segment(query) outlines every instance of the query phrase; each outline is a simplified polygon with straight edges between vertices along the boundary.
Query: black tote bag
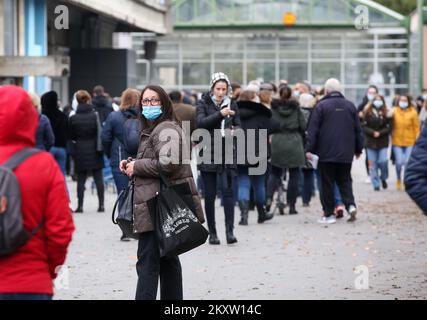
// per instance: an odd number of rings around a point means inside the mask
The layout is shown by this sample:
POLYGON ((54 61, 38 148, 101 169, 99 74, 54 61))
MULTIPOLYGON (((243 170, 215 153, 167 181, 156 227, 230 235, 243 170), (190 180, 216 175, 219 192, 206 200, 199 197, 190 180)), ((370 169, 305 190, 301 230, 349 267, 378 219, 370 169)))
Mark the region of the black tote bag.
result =
POLYGON ((129 181, 128 186, 120 192, 113 209, 112 215, 112 219, 113 223, 119 226, 123 233, 126 237, 135 239, 139 239, 139 234, 134 233, 133 205, 134 185, 134 181, 133 179, 129 181), (116 219, 115 214, 118 208, 118 214, 116 219))
POLYGON ((170 185, 164 175, 160 173, 161 181, 160 191, 154 198, 150 199, 147 203, 154 225, 157 238, 159 243, 160 257, 171 256, 176 256, 195 248, 205 243, 208 237, 209 233, 198 220, 195 213, 195 208, 190 187, 188 183, 184 183, 175 185, 170 185))

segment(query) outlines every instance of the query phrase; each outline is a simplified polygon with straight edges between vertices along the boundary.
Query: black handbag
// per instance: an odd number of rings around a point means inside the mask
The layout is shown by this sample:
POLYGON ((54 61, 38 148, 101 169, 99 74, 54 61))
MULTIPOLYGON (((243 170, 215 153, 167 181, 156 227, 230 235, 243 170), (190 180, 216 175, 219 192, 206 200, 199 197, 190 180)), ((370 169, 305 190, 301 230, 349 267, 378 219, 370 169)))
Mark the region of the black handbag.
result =
POLYGON ((139 234, 134 232, 133 206, 134 186, 135 184, 133 178, 129 183, 127 187, 121 191, 114 205, 112 215, 112 219, 113 223, 119 226, 123 233, 126 237, 135 239, 139 239, 139 234), (118 213, 117 217, 114 216, 118 208, 118 213))
POLYGON ((192 197, 191 189, 188 183, 184 183, 175 185, 170 185, 165 176, 160 172, 160 191, 154 198, 150 199, 147 203, 154 225, 156 235, 158 240, 161 257, 170 256, 177 256, 201 245, 205 243, 208 237, 209 233, 198 220, 195 213, 195 206, 192 197))

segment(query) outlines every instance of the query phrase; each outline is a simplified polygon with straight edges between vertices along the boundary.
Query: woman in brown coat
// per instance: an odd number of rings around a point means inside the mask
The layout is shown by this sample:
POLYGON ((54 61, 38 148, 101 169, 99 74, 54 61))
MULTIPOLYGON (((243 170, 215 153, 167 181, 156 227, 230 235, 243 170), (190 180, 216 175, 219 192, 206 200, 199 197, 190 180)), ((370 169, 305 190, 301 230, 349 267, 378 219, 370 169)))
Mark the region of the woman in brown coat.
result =
POLYGON ((182 130, 176 120, 173 110, 172 102, 165 91, 160 86, 147 86, 142 92, 141 98, 143 110, 142 115, 143 128, 137 158, 130 160, 125 160, 120 163, 120 169, 130 177, 135 177, 134 206, 134 231, 140 234, 138 249, 138 259, 137 266, 138 280, 136 296, 136 300, 155 300, 157 295, 157 284, 160 276, 161 300, 179 300, 183 298, 181 265, 178 257, 160 257, 158 242, 155 235, 153 223, 147 205, 147 201, 155 196, 160 190, 159 168, 168 179, 171 184, 179 184, 187 181, 191 188, 196 209, 196 214, 200 222, 204 223, 204 216, 200 200, 190 166, 184 159, 189 159, 189 155, 184 155, 187 149, 184 145, 185 141, 182 130))

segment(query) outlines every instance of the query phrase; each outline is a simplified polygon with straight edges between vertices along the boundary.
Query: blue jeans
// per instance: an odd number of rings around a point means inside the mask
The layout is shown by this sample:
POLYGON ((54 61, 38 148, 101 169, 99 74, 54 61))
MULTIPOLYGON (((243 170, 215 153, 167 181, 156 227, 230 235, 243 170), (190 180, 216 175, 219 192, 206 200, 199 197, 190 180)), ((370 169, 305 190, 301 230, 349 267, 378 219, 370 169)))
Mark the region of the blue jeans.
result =
POLYGON ((397 180, 401 181, 401 175, 402 167, 406 167, 407 164, 413 148, 413 146, 407 147, 405 147, 393 146, 393 150, 395 158, 396 171, 397 175, 397 180))
POLYGON ((53 156, 58 164, 62 173, 64 177, 64 180, 68 196, 69 198, 69 193, 67 184, 66 183, 66 169, 67 153, 65 148, 56 147, 52 147, 49 151, 53 156))
POLYGON ((380 187, 380 180, 385 182, 388 178, 388 156, 387 154, 388 148, 378 149, 373 149, 367 148, 367 155, 369 164, 371 181, 375 189, 380 187), (379 177, 378 170, 382 171, 379 177))
POLYGON ((58 164, 64 177, 66 176, 66 165, 67 153, 65 148, 56 147, 52 147, 50 150, 50 152, 53 156, 58 164))
POLYGON ((263 205, 265 204, 266 193, 265 186, 265 174, 261 175, 253 175, 249 176, 247 167, 238 167, 238 200, 240 201, 244 200, 249 201, 250 199, 250 190, 252 185, 254 192, 254 199, 256 204, 263 205))
POLYGON ((9 293, 5 294, 0 294, 0 301, 9 300, 23 300, 21 301, 28 300, 41 300, 45 301, 52 300, 52 296, 47 294, 39 294, 21 293, 9 293))
POLYGON ((111 169, 115 185, 116 185, 117 192, 119 195, 121 191, 127 187, 129 182, 129 178, 124 174, 122 173, 118 167, 111 167, 111 169))

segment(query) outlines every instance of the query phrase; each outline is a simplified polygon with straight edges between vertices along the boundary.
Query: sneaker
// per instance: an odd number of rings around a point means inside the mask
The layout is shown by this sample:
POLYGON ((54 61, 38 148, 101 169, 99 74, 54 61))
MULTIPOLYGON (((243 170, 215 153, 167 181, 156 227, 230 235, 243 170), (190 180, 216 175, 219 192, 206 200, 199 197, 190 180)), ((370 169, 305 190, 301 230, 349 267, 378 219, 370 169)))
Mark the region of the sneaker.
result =
POLYGON ((397 180, 396 183, 396 188, 397 190, 401 190, 402 188, 402 184, 400 180, 397 180))
POLYGON ((332 215, 328 217, 323 217, 320 219, 318 221, 319 224, 332 224, 336 223, 336 219, 335 216, 332 215))
POLYGON ((388 184, 387 184, 386 180, 382 180, 382 187, 383 189, 387 189, 388 188, 388 184))
POLYGON ((354 222, 356 220, 357 208, 353 205, 352 204, 349 208, 348 212, 350 216, 350 218, 346 221, 350 222, 354 222))
POLYGON ((342 205, 337 205, 335 208, 334 213, 337 219, 339 219, 343 218, 344 214, 344 209, 346 208, 342 205))

